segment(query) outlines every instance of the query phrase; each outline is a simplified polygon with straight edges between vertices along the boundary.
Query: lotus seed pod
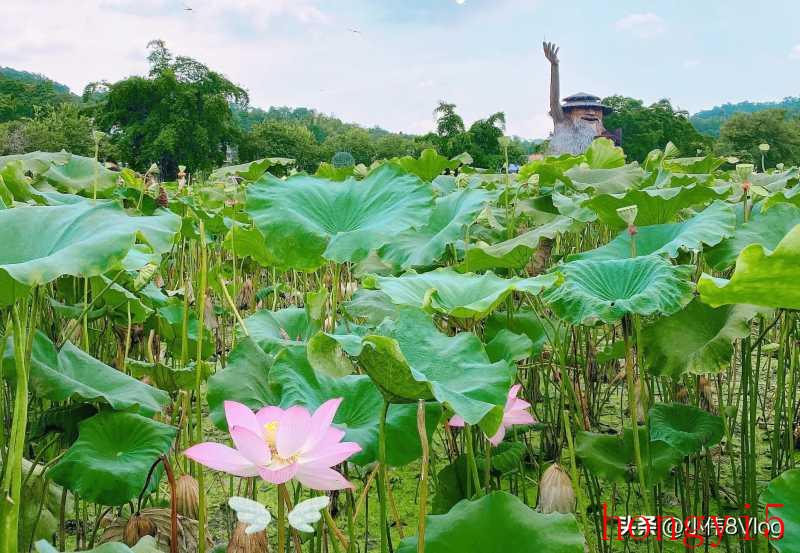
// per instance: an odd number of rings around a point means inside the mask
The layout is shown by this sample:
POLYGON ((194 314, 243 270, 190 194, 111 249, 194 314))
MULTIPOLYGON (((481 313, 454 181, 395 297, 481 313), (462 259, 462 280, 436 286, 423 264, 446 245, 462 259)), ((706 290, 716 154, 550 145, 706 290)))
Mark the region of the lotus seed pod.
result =
POLYGON ((769 151, 770 147, 768 143, 761 143, 759 146, 759 150, 763 153, 765 153, 769 151))
POLYGON ((166 208, 169 206, 169 200, 166 191, 163 186, 159 186, 159 194, 156 201, 159 206, 166 208))
POLYGON ((181 515, 193 519, 197 519, 199 511, 199 486, 197 480, 189 474, 184 474, 177 479, 175 484, 176 506, 177 512, 181 515))
POLYGON ((726 158, 727 163, 734 165, 738 164, 740 160, 739 159, 739 158, 734 156, 730 156, 726 158))
POLYGON ((155 537, 157 533, 156 525, 147 516, 137 513, 132 516, 128 521, 123 531, 123 542, 127 545, 133 547, 143 537, 148 535, 155 537))
POLYGON ((754 165, 747 163, 736 164, 736 173, 741 181, 748 181, 754 169, 754 165))
POLYGON ((245 530, 248 524, 238 522, 235 528, 227 547, 227 553, 261 553, 268 552, 269 548, 265 531, 256 532, 252 534, 246 534, 245 530))
POLYGON ((543 474, 540 482, 539 493, 539 500, 538 509, 543 513, 547 514, 556 512, 561 513, 574 513, 576 505, 576 498, 569 475, 560 465, 553 463, 543 474))
POLYGON ((160 171, 157 164, 155 163, 151 163, 150 167, 148 168, 147 173, 154 174, 158 174, 160 171))
POLYGON ((638 213, 638 205, 631 205, 626 207, 618 208, 616 211, 618 215, 628 226, 632 226, 634 223, 638 213))
POLYGON ((237 305, 239 310, 251 310, 254 305, 255 295, 253 283, 251 278, 246 278, 237 296, 237 305))
POLYGON ((355 160, 352 154, 348 152, 341 151, 335 153, 332 158, 330 163, 336 168, 351 167, 355 165, 355 160))

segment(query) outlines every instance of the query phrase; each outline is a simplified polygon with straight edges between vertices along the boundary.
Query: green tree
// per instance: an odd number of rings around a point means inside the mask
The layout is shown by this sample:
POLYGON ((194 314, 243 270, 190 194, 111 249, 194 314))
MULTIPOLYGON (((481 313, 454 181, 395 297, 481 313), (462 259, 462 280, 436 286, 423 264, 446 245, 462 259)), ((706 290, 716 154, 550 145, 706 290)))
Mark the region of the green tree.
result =
POLYGON ((669 100, 663 99, 646 107, 641 100, 622 96, 611 96, 603 100, 604 104, 612 108, 613 112, 605 117, 604 124, 608 130, 622 128, 622 145, 629 160, 642 161, 651 150, 662 147, 669 141, 676 145, 682 154, 691 156, 696 154, 698 149, 705 150, 710 145, 709 141, 698 132, 689 121, 687 112, 674 109, 669 100))
POLYGON ((91 119, 83 113, 77 105, 69 103, 35 109, 34 117, 6 123, 0 126, 0 154, 20 153, 39 150, 44 151, 59 151, 63 149, 79 155, 94 156, 94 144, 91 133, 93 127, 91 119))
POLYGON ((322 159, 320 149, 313 135, 306 127, 291 121, 280 121, 266 120, 254 125, 249 133, 244 136, 239 147, 239 160, 247 161, 267 157, 288 157, 296 160, 298 168, 313 172, 322 159))
POLYGON ((438 106, 434 109, 433 114, 436 119, 437 134, 442 138, 447 139, 453 138, 465 132, 465 125, 463 119, 455 111, 456 105, 452 103, 448 103, 444 101, 439 101, 438 106))
POLYGON ((77 97, 71 95, 68 88, 41 75, 16 70, 9 68, 0 68, 0 123, 27 117, 33 117, 35 109, 58 105, 67 102, 71 103, 76 101, 77 97))
POLYGON ((716 145, 717 152, 723 155, 734 155, 744 161, 754 162, 760 166, 761 156, 758 146, 763 143, 768 143, 771 149, 764 155, 766 167, 772 167, 781 162, 790 165, 800 164, 800 117, 790 115, 785 109, 771 109, 752 113, 735 113, 723 123, 720 129, 720 137, 716 145))
POLYGON ((249 98, 244 90, 199 62, 187 57, 174 58, 162 41, 154 41, 149 44, 152 53, 148 56, 151 66, 148 77, 131 77, 110 85, 104 100, 97 108, 98 120, 109 133, 121 160, 143 171, 154 161, 159 164, 162 174, 169 178, 175 176, 179 164, 186 165, 191 171, 206 170, 221 165, 225 159, 227 147, 235 143, 239 133, 230 109, 229 101, 245 106, 249 98))
POLYGON ((330 161, 330 158, 337 152, 343 151, 352 154, 356 163, 361 163, 369 166, 376 158, 376 150, 371 135, 367 130, 358 127, 354 127, 343 132, 329 137, 322 144, 322 149, 325 154, 326 161, 330 161))
POLYGON ((399 134, 388 134, 377 139, 374 144, 375 154, 375 159, 389 159, 395 157, 400 157, 408 155, 413 155, 417 152, 413 138, 399 134))
POLYGON ((503 136, 506 121, 504 112, 497 112, 484 119, 479 119, 471 125, 468 132, 470 136, 470 146, 469 153, 473 158, 475 166, 495 170, 501 167, 504 162, 504 154, 498 142, 499 138, 503 136))

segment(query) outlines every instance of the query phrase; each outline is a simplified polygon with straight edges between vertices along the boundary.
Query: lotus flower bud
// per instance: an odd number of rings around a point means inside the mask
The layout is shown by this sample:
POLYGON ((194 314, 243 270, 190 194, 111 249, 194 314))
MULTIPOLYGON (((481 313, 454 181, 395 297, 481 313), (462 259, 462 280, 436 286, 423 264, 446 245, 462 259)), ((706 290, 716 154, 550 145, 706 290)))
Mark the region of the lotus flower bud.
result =
POLYGON ((189 474, 184 474, 177 479, 175 485, 176 507, 178 513, 183 516, 196 520, 198 518, 199 506, 199 486, 197 480, 189 474))
POLYGON ((123 542, 127 545, 131 547, 137 544, 141 538, 148 535, 155 537, 157 532, 157 528, 154 522, 144 515, 137 513, 132 516, 127 522, 123 531, 123 542))
POLYGON ((770 147, 768 143, 761 143, 758 148, 763 153, 765 153, 769 151, 770 147))
POLYGON ((562 513, 575 513, 576 498, 569 475, 560 465, 553 463, 543 474, 540 482, 538 510, 546 514, 557 512, 562 513))
POLYGON ((265 531, 256 532, 251 534, 246 534, 245 531, 248 525, 239 521, 236 526, 226 549, 227 553, 261 553, 268 552, 269 550, 265 531))

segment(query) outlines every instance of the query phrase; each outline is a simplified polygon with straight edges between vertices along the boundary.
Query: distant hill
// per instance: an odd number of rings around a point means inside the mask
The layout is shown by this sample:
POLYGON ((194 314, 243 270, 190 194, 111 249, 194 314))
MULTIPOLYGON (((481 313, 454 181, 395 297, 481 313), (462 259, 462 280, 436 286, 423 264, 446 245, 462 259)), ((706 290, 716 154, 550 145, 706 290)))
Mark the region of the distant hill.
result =
POLYGON ((768 109, 783 109, 790 113, 800 114, 800 97, 786 97, 782 101, 774 102, 752 102, 746 101, 733 104, 727 103, 708 110, 701 111, 691 116, 690 120, 697 130, 701 133, 715 137, 719 136, 721 125, 735 113, 751 113, 768 109))
POLYGON ((42 75, 6 67, 0 67, 0 123, 24 117, 32 117, 35 107, 43 107, 62 103, 79 101, 79 97, 73 94, 66 85, 54 81, 42 75))

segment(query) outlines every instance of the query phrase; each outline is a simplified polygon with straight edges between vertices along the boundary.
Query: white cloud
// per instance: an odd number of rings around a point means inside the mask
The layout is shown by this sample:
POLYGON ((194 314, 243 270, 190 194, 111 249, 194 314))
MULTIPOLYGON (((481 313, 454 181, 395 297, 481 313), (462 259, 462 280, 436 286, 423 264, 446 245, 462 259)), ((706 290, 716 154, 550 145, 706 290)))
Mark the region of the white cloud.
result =
POLYGON ((795 60, 800 60, 800 44, 796 44, 791 50, 789 56, 790 59, 795 60))
POLYGON ((645 39, 657 36, 665 31, 665 22, 661 17, 651 12, 641 13, 630 14, 618 20, 615 24, 615 28, 619 31, 629 32, 639 38, 645 39))

